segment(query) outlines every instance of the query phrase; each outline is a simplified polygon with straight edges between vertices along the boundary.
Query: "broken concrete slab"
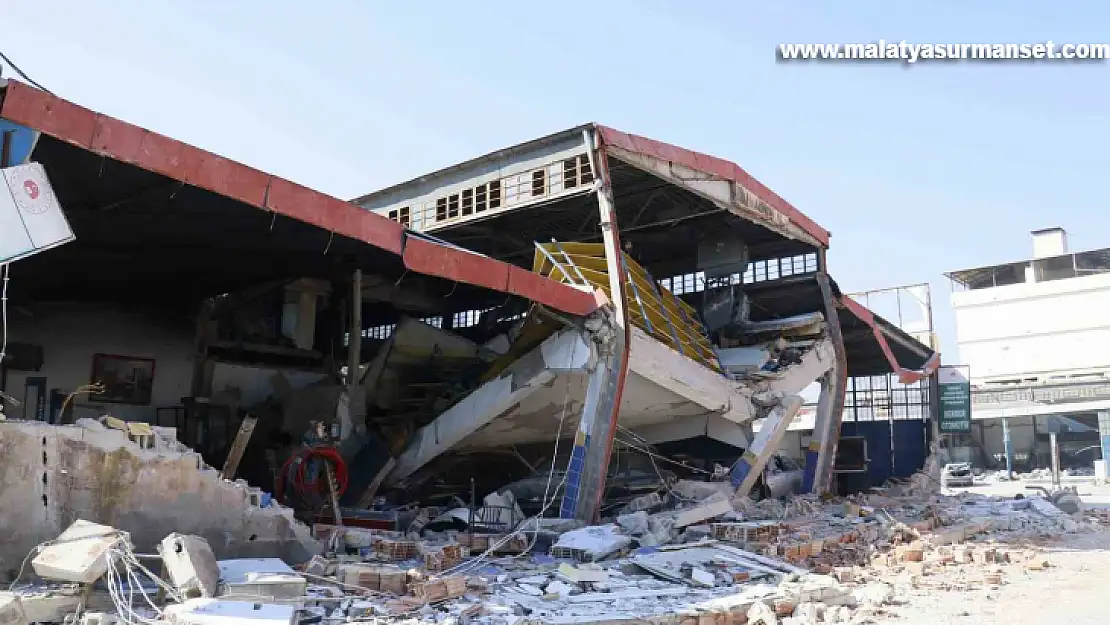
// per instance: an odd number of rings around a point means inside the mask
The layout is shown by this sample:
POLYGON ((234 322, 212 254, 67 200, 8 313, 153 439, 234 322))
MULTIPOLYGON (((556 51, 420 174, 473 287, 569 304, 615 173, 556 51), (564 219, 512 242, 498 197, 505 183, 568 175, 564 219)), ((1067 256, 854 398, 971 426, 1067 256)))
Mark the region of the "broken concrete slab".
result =
POLYGON ((173 625, 243 625, 246 621, 256 625, 294 625, 296 610, 294 606, 204 598, 194 598, 179 604, 168 606, 164 612, 165 621, 173 625))
POLYGON ((220 572, 216 559, 207 541, 201 537, 174 533, 163 539, 158 548, 172 583, 186 598, 207 597, 216 597, 220 572))
POLYGON ((576 584, 583 583, 594 583, 605 582, 609 580, 609 575, 608 571, 596 565, 585 564, 576 566, 564 562, 560 564, 557 572, 571 582, 576 584))
POLYGON ((306 594, 307 580, 297 573, 283 561, 277 558, 256 558, 254 559, 243 559, 223 560, 218 562, 220 586, 222 590, 222 595, 259 597, 270 598, 276 601, 301 598, 306 594))
POLYGON ((627 548, 631 545, 631 537, 619 533, 617 525, 604 525, 587 527, 562 534, 557 542, 551 548, 550 552, 552 556, 569 558, 582 562, 590 562, 601 559, 627 548))
POLYGON ((109 553, 112 548, 128 540, 127 534, 112 527, 78 519, 55 539, 49 542, 32 561, 32 567, 37 575, 46 579, 89 584, 95 582, 107 572, 110 565, 109 553))
POLYGON ((712 500, 703 502, 697 506, 687 509, 678 511, 674 516, 675 521, 674 526, 680 528, 701 523, 705 521, 719 517, 734 511, 731 503, 727 498, 721 497, 712 500))
POLYGON ((0 592, 0 625, 30 625, 23 608, 20 596, 11 592, 0 592))

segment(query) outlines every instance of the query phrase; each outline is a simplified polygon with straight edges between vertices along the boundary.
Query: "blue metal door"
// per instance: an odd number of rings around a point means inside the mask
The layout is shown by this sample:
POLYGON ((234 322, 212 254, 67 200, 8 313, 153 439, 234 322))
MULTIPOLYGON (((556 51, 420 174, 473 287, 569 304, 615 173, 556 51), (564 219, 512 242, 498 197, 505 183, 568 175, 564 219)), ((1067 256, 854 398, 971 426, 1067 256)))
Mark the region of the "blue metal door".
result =
POLYGON ((841 428, 841 436, 863 436, 867 441, 869 463, 868 472, 869 481, 872 486, 879 486, 891 477, 893 469, 891 455, 891 422, 887 420, 873 421, 845 422, 841 428))
POLYGON ((893 477, 902 478, 908 478, 921 469, 925 463, 927 444, 926 438, 927 430, 927 421, 919 419, 902 419, 892 421, 893 449, 893 477))

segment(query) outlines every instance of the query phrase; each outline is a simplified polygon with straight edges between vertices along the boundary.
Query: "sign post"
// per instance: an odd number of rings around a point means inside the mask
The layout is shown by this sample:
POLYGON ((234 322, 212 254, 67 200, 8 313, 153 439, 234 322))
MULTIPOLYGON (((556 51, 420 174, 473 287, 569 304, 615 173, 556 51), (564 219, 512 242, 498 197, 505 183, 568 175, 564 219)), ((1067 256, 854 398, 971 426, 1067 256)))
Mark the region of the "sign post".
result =
POLYGON ((969 434, 971 430, 971 389, 969 371, 967 366, 949 366, 938 367, 938 429, 940 434, 969 434))

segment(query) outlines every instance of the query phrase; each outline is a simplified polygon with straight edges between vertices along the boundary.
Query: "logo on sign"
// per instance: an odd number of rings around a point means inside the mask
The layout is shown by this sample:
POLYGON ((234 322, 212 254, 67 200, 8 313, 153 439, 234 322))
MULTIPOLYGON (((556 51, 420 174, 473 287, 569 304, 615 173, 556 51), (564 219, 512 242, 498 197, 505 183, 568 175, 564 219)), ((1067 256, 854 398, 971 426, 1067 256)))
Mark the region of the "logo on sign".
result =
POLYGON ((29 214, 45 214, 50 208, 50 198, 48 188, 44 188, 40 182, 27 174, 31 172, 18 172, 24 175, 17 174, 11 185, 13 190, 21 189, 23 194, 15 193, 16 202, 20 209, 29 214))
POLYGON ((40 193, 40 189, 38 185, 35 181, 31 180, 25 180, 23 184, 23 188, 25 193, 29 196, 32 201, 38 199, 40 193))

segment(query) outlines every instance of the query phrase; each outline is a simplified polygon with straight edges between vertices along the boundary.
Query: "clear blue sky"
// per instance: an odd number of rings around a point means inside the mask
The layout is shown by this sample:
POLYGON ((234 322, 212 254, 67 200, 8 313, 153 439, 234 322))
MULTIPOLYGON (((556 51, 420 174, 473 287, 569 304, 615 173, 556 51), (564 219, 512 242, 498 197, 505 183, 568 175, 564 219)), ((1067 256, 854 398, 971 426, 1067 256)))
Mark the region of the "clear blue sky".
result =
POLYGON ((898 41, 925 42, 1110 42, 1110 6, 1103 2, 798 2, 654 1, 470 2, 112 1, 7 0, 0 11, 1 49, 37 80, 63 97, 347 199, 460 160, 583 122, 594 121, 734 160, 832 232, 830 270, 847 292, 930 280, 945 361, 955 361, 955 339, 944 271, 1023 258, 1031 252, 1028 230, 1060 224, 1070 231, 1072 250, 1110 246, 1106 152, 1110 137, 1110 65, 1000 63, 960 64, 776 64, 777 43, 898 41))

